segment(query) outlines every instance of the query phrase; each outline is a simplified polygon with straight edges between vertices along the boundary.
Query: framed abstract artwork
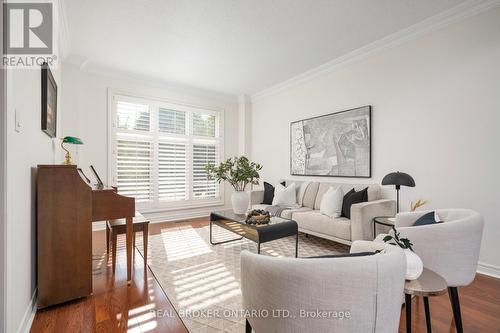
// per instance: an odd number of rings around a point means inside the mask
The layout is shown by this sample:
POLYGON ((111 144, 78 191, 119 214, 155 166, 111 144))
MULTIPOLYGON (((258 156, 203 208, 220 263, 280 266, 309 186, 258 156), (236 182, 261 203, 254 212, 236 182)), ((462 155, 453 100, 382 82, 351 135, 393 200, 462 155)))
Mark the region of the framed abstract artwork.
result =
POLYGON ((41 79, 41 127, 42 131, 51 137, 56 137, 57 123, 57 85, 55 81, 51 72, 46 63, 42 64, 41 79))
POLYGON ((318 176, 371 178, 371 105, 362 107, 292 122, 290 126, 290 174, 302 176, 318 176))

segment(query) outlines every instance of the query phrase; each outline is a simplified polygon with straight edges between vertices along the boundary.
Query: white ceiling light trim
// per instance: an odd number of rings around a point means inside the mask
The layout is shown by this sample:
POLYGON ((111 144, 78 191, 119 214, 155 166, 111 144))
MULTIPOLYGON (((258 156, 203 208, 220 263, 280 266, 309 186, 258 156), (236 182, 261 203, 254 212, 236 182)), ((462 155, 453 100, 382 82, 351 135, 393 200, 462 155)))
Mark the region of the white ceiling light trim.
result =
POLYGON ((394 47, 410 40, 434 31, 469 17, 476 15, 493 8, 500 6, 500 0, 469 0, 449 10, 431 17, 414 25, 383 38, 344 55, 278 84, 272 86, 252 95, 250 99, 254 102, 266 97, 274 95, 286 89, 311 80, 319 76, 339 69, 343 67, 368 57, 374 53, 390 48, 394 47))

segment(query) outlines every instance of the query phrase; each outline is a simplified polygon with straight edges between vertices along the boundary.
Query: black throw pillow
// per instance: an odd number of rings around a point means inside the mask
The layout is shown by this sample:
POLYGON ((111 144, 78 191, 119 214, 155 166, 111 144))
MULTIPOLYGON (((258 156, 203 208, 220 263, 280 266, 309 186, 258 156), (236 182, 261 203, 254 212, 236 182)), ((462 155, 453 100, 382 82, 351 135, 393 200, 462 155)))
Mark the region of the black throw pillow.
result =
POLYGON ((345 217, 349 219, 350 219, 351 215, 351 206, 358 203, 367 202, 368 200, 368 187, 366 187, 366 188, 362 190, 357 192, 352 189, 345 195, 343 199, 342 212, 341 216, 345 217))
POLYGON ((264 204, 271 205, 274 197, 274 190, 275 190, 274 186, 266 182, 264 182, 264 198, 262 204, 264 204))
POLYGON ((355 193, 355 191, 353 187, 352 189, 345 194, 343 198, 343 200, 341 212, 341 216, 344 216, 344 207, 346 207, 346 200, 351 194, 355 193))
MULTIPOLYGON (((275 187, 271 184, 270 183, 264 182, 264 198, 262 204, 272 205, 272 203, 274 196, 275 187)), ((281 185, 285 186, 285 181, 284 181, 280 183, 283 184, 281 185)))
POLYGON ((420 226, 434 224, 438 223, 442 223, 442 221, 436 221, 435 218, 435 212, 433 211, 428 213, 427 213, 422 216, 415 221, 413 225, 414 226, 420 226))

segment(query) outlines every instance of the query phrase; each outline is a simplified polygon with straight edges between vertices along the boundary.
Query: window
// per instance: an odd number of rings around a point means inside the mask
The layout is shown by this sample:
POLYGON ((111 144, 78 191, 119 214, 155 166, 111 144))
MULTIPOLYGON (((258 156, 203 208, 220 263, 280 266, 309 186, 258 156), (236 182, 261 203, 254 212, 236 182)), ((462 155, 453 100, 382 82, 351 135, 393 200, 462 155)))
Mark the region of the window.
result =
POLYGON ((218 163, 222 152, 221 123, 220 112, 144 99, 112 94, 112 109, 110 115, 110 141, 111 159, 109 164, 113 182, 118 188, 118 193, 136 198, 137 208, 177 208, 199 206, 206 204, 218 204, 223 201, 221 188, 216 181, 208 179, 205 168, 208 163, 218 163))
POLYGON ((217 149, 216 145, 210 144, 195 144, 193 147, 193 195, 197 198, 208 198, 216 196, 218 188, 218 184, 213 180, 209 180, 204 169, 207 164, 210 163, 215 164, 217 161, 217 149))

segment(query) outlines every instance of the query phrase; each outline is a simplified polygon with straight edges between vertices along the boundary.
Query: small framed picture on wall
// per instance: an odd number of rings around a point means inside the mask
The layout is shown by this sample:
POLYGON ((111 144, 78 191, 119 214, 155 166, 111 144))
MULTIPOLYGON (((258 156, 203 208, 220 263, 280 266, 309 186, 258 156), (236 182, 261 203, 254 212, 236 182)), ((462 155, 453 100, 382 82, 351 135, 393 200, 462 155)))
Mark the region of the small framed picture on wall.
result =
POLYGON ((42 64, 41 79, 41 104, 42 108, 41 117, 41 127, 42 131, 52 138, 56 137, 57 121, 57 85, 50 70, 47 63, 42 64))

